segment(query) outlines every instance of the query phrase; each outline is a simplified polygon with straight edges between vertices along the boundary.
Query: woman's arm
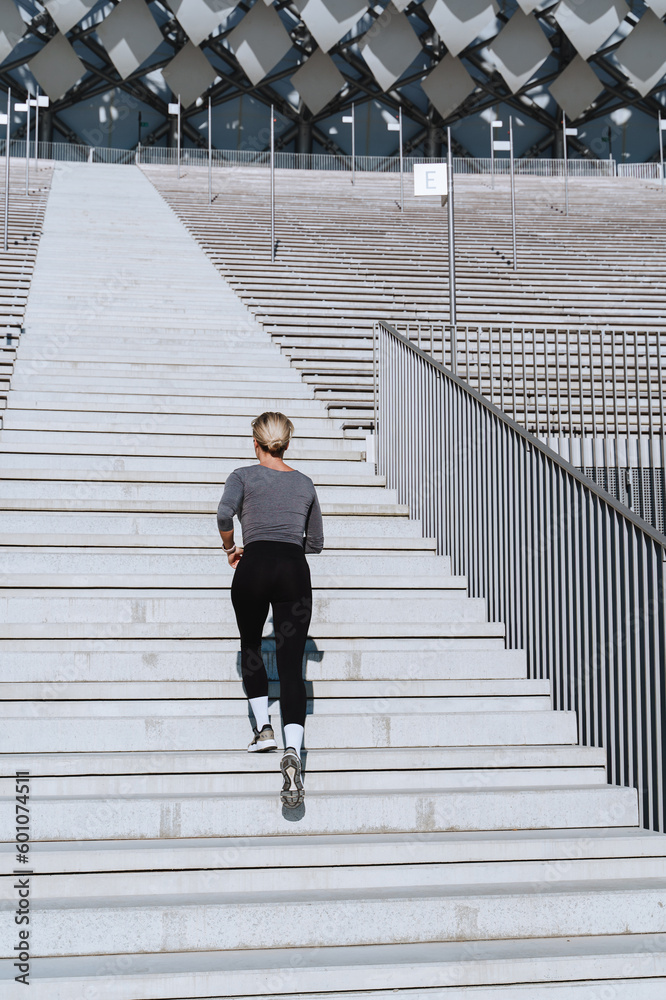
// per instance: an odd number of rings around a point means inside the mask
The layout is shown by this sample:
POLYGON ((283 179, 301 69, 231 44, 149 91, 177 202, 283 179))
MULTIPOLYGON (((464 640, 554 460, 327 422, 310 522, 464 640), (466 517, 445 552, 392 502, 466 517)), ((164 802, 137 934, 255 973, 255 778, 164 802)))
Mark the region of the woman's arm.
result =
POLYGON ((243 494, 243 483, 241 478, 234 470, 227 479, 222 497, 218 506, 217 517, 218 529, 231 566, 235 568, 242 555, 242 548, 235 546, 234 541, 233 516, 242 510, 243 494))
POLYGON ((324 543, 323 524, 321 511, 316 491, 306 520, 305 541, 305 552, 313 554, 319 553, 322 551, 324 543))

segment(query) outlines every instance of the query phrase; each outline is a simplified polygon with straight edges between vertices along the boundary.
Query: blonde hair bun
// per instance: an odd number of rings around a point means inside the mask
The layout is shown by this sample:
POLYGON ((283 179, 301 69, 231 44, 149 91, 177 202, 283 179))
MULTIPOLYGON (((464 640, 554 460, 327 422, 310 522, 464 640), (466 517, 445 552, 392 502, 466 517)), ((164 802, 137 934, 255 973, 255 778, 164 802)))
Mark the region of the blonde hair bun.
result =
POLYGON ((253 435, 260 447, 275 457, 281 457, 290 442, 294 429, 292 422, 281 412, 268 411, 263 413, 252 421, 253 435))

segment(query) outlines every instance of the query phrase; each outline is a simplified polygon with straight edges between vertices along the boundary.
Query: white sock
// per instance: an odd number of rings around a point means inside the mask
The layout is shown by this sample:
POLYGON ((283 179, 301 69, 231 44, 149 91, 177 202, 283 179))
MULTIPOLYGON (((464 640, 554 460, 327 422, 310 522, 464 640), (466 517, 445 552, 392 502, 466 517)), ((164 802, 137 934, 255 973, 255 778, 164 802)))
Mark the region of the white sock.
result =
POLYGON ((300 758, 304 732, 304 727, 297 724, 284 724, 285 748, 292 747, 300 758))
POLYGON ((261 731, 262 727, 269 723, 268 706, 268 695, 254 698, 248 700, 255 718, 257 731, 261 731))

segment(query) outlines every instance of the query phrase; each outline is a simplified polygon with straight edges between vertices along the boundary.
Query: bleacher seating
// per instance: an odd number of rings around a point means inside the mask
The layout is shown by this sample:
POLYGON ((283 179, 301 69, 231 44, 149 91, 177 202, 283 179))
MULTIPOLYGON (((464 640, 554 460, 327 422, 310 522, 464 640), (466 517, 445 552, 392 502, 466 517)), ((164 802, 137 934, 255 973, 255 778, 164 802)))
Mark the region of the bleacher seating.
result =
MULTIPOLYGON (((346 173, 278 170, 276 180, 276 263, 270 262, 270 194, 267 171, 254 168, 216 169, 213 173, 214 204, 207 205, 207 173, 203 168, 186 167, 179 182, 172 167, 144 166, 144 170, 246 304, 334 414, 340 414, 349 426, 370 427, 372 406, 371 377, 373 321, 381 319, 406 327, 440 330, 449 319, 446 217, 438 203, 412 197, 407 176, 404 215, 398 210, 398 177, 359 174, 353 188, 346 173)), ((507 178, 496 179, 494 191, 487 176, 457 176, 456 181, 456 249, 458 321, 461 326, 510 327, 556 331, 590 329, 660 330, 666 311, 666 236, 663 231, 660 188, 656 182, 627 179, 577 179, 570 181, 570 216, 564 216, 562 179, 518 178, 518 272, 512 271, 510 203, 507 178)), ((501 404, 520 420, 523 394, 505 384, 501 404)), ((435 333, 435 354, 440 357, 442 336, 435 333)), ((500 391, 496 373, 494 388, 496 402, 500 391)))
POLYGON ((3 188, 0 197, 0 415, 6 404, 7 394, 21 332, 29 288, 41 232, 52 171, 51 165, 40 163, 37 173, 33 172, 29 195, 25 195, 25 181, 24 160, 13 160, 10 181, 8 232, 8 248, 4 251, 4 160, 0 161, 3 188))

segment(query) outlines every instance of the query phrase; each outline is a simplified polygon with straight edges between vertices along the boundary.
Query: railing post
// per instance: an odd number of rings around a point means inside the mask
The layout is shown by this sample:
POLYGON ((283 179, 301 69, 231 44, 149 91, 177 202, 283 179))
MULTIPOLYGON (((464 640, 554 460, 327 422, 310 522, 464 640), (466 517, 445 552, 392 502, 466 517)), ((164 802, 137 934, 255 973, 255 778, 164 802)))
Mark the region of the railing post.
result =
POLYGON ((513 116, 509 116, 510 150, 511 197, 512 232, 513 254, 513 270, 517 272, 517 256, 516 233, 516 215, 515 192, 514 146, 513 143, 513 116))
POLYGON ((11 88, 9 86, 7 96, 7 116, 6 129, 5 168, 5 193, 4 216, 4 250, 8 251, 8 229, 9 207, 10 173, 10 167, 11 141, 10 137, 11 121, 11 88))
MULTIPOLYGON (((455 253, 454 187, 451 135, 451 128, 447 126, 447 158, 448 192, 447 206, 448 210, 448 239, 450 308, 449 312, 451 344, 451 370, 456 374, 457 358, 457 319, 456 296, 455 253)), ((444 353, 444 344, 441 349, 444 353)))

